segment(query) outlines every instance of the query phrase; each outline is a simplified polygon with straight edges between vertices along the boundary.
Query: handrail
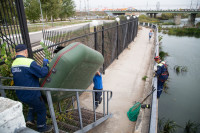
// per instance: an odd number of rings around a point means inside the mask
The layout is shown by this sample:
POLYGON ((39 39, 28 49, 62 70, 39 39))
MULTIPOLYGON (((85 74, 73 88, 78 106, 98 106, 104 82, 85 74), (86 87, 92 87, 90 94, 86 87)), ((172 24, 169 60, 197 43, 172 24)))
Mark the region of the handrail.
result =
MULTIPOLYGON (((157 106, 158 108, 157 95, 157 77, 154 77, 153 79, 153 83, 152 88, 153 86, 156 90, 153 94, 152 101, 151 116, 150 122, 150 126, 149 133, 157 133, 157 122, 158 110, 157 106)), ((156 41, 155 44, 156 42, 155 49, 155 56, 158 56, 159 54, 159 47, 158 32, 158 27, 157 25, 153 25, 155 28, 156 38, 155 36, 156 41)), ((157 67, 157 63, 155 63, 154 66, 154 68, 157 67)))
MULTIPOLYGON (((155 90, 156 88, 156 91, 153 92, 151 106, 151 113, 150 120, 149 129, 149 133, 157 133, 157 122, 158 110, 157 106, 158 107, 157 97, 157 77, 153 77, 152 84, 152 86, 155 90)), ((159 55, 159 45, 158 30, 158 26, 154 24, 150 24, 145 22, 139 22, 140 25, 145 26, 151 26, 149 27, 154 28, 155 40, 155 46, 154 57, 159 55)), ((157 63, 154 63, 154 68, 157 67, 157 63)))
POLYGON ((107 92, 107 115, 109 115, 108 103, 112 97, 112 91, 106 90, 91 90, 77 89, 73 89, 55 88, 37 87, 32 87, 14 86, 3 86, 1 83, 1 79, 13 79, 9 77, 0 77, 0 93, 5 93, 4 90, 42 90, 46 92, 46 95, 49 108, 53 124, 55 133, 59 133, 59 131, 57 123, 53 106, 53 103, 51 95, 51 91, 62 91, 66 92, 67 91, 76 92, 77 106, 79 115, 80 127, 81 130, 86 130, 83 127, 83 125, 81 111, 79 96, 79 92, 92 92, 93 96, 93 104, 94 118, 94 122, 96 122, 96 114, 94 93, 97 92, 103 92, 103 113, 104 117, 106 116, 105 113, 105 92, 107 92), (110 96, 109 98, 109 94, 110 92, 110 96))

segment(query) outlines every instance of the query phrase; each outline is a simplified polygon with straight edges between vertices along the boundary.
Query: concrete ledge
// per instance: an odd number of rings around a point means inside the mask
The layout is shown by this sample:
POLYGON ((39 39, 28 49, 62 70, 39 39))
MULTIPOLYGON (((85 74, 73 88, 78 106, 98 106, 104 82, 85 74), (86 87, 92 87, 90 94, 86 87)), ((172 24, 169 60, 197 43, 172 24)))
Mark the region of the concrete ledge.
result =
MULTIPOLYGON (((135 127, 134 133, 149 133, 149 128, 151 113, 151 108, 144 108, 146 109, 141 108, 136 122, 135 127)), ((142 99, 146 97, 152 89, 153 71, 153 60, 149 63, 149 67, 147 73, 146 73, 148 78, 147 79, 145 82, 145 88, 143 93, 143 97, 142 99)), ((145 103, 142 104, 150 104, 151 106, 152 96, 153 95, 149 96, 147 100, 143 102, 145 103)), ((152 50, 152 54, 153 56, 154 49, 152 50)), ((153 59, 153 57, 151 58, 153 59)))
POLYGON ((0 97, 0 106, 1 104, 0 113, 0 129, 1 133, 12 133, 17 132, 15 131, 21 128, 25 128, 26 127, 25 122, 25 121, 22 111, 22 104, 19 102, 11 100, 11 99, 0 97))
POLYGON ((14 132, 17 133, 40 133, 38 132, 26 127, 27 128, 21 128, 14 132))

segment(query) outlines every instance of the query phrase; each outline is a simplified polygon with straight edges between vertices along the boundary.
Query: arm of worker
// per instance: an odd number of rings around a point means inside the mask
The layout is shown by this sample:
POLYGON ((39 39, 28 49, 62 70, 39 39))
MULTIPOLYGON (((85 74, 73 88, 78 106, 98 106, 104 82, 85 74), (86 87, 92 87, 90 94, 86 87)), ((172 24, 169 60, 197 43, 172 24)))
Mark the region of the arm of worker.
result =
POLYGON ((99 74, 97 75, 101 76, 101 74, 98 70, 96 74, 99 74))
POLYGON ((49 69, 48 65, 47 67, 48 62, 44 62, 43 60, 43 67, 39 66, 34 60, 31 64, 30 68, 30 72, 35 75, 35 76, 39 78, 44 78, 48 73, 49 69))

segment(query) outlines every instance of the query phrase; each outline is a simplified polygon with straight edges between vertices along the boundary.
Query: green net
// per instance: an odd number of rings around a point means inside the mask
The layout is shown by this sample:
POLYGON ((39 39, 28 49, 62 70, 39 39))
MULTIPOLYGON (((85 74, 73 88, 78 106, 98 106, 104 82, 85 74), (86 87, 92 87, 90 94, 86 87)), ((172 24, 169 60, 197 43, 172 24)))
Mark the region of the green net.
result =
POLYGON ((138 102, 132 107, 131 107, 127 113, 127 115, 130 121, 136 121, 139 114, 140 108, 141 108, 141 104, 138 102))

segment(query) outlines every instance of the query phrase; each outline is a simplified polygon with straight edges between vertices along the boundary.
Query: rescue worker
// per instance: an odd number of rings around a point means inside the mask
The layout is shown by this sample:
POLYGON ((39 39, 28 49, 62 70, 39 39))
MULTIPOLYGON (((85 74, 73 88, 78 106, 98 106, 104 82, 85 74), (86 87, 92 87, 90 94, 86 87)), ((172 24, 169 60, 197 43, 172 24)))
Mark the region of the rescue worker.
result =
MULTIPOLYGON (((13 78, 15 86, 37 87, 39 87, 39 78, 44 78, 48 73, 48 69, 49 69, 47 65, 49 63, 47 59, 43 59, 43 67, 39 66, 33 59, 27 58, 28 57, 28 53, 26 45, 22 44, 20 44, 15 47, 16 53, 16 58, 13 63, 11 69, 12 75, 13 73, 13 78)), ((41 92, 38 90, 16 90, 16 94, 20 101, 21 101, 29 106, 29 111, 27 117, 27 124, 34 125, 34 118, 33 114, 36 113, 37 115, 37 128, 39 132, 48 132, 52 130, 52 126, 50 126, 46 125, 46 109, 45 104, 41 96, 41 92)))
POLYGON ((161 92, 162 94, 163 86, 164 84, 167 79, 168 79, 169 75, 166 63, 163 61, 161 61, 160 56, 157 56, 153 59, 158 63, 157 66, 157 71, 155 73, 155 77, 156 75, 158 79, 157 83, 158 81, 157 86, 157 98, 160 98, 161 92))
MULTIPOLYGON (((98 70, 93 78, 93 81, 94 85, 93 90, 102 90, 103 88, 102 79, 102 75, 98 70)), ((101 98, 102 92, 95 92, 95 108, 97 108, 99 103, 100 105, 102 101, 102 96, 101 98)))

